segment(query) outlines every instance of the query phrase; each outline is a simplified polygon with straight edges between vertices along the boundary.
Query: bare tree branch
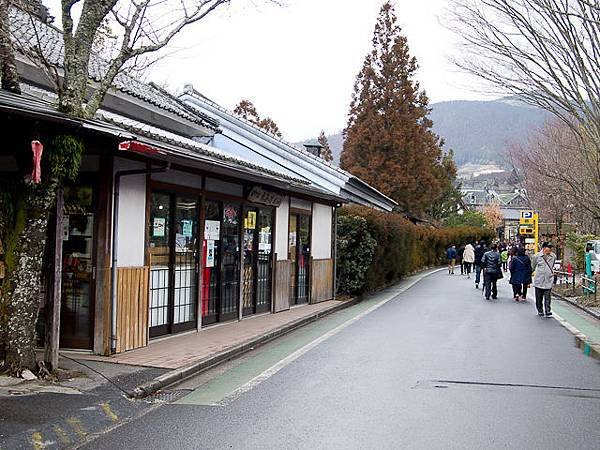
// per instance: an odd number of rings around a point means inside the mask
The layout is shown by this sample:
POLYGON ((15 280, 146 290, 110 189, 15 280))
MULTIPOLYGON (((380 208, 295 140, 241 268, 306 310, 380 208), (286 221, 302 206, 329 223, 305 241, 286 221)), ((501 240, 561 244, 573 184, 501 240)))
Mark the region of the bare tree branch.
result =
POLYGON ((581 137, 583 130, 592 139, 592 143, 600 152, 600 67, 598 63, 600 52, 600 5, 599 1, 581 0, 455 0, 451 12, 452 19, 449 26, 461 36, 463 56, 455 62, 460 68, 481 78, 506 93, 514 94, 526 102, 550 111, 581 137))
POLYGON ((580 139, 570 129, 560 122, 555 121, 546 124, 523 144, 513 146, 509 151, 509 160, 523 177, 524 185, 535 208, 541 211, 543 215, 561 223, 571 221, 577 223, 583 231, 597 232, 600 225, 600 194, 593 180, 600 176, 599 167, 600 156, 588 147, 582 149, 580 139))

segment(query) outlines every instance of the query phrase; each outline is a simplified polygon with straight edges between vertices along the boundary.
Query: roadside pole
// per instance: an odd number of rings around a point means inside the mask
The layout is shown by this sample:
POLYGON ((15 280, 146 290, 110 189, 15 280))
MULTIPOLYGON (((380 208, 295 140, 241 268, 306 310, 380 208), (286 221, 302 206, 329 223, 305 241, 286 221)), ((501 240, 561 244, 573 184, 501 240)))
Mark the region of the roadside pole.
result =
POLYGON ((527 211, 521 211, 521 216, 519 220, 519 227, 518 232, 526 249, 536 253, 539 251, 539 215, 533 211, 529 210, 527 211))
POLYGON ((534 228, 534 237, 535 241, 534 243, 535 247, 534 251, 536 254, 539 250, 540 252, 539 243, 539 217, 538 213, 534 213, 533 217, 534 223, 533 222, 534 228))

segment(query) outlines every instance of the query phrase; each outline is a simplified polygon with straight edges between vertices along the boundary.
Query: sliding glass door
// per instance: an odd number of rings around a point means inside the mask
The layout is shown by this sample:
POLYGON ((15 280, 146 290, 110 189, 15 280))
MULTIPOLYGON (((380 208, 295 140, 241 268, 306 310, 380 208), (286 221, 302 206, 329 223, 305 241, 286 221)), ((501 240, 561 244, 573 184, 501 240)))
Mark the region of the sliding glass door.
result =
POLYGON ((240 277, 240 224, 241 208, 239 204, 230 202, 222 202, 214 200, 205 200, 205 214, 202 274, 202 325, 234 319, 238 317, 240 277))
POLYGON ((150 279, 150 300, 149 311, 150 337, 174 333, 194 328, 196 323, 198 264, 198 219, 199 215, 198 198, 192 195, 158 192, 153 192, 151 199, 149 231, 150 279))
POLYGON ((271 303, 271 261, 272 249, 271 245, 272 233, 271 229, 272 223, 272 210, 264 208, 246 207, 244 211, 243 228, 243 315, 250 315, 269 311, 271 303))
POLYGON ((310 278, 310 215, 291 213, 289 223, 289 246, 288 257, 292 263, 291 270, 290 297, 290 304, 300 304, 309 302, 310 278))

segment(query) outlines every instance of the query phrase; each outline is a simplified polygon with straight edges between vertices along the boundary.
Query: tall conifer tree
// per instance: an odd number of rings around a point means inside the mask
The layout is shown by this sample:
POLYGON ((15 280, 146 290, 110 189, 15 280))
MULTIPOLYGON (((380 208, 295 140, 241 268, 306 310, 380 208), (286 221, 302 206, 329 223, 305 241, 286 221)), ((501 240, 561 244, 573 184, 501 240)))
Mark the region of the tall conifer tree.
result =
POLYGON ((429 118, 428 98, 414 78, 418 67, 416 59, 410 55, 407 40, 402 34, 392 5, 387 1, 381 8, 373 36, 373 50, 366 56, 362 69, 356 79, 345 136, 345 141, 341 159, 341 166, 374 186, 398 202, 402 210, 418 215, 424 213, 428 207, 441 196, 447 175, 443 165, 442 140, 431 131, 432 122, 429 118))
POLYGON ((321 155, 320 155, 325 161, 329 161, 329 162, 333 160, 333 157, 331 149, 328 141, 326 136, 325 135, 324 131, 321 131, 321 132, 318 138, 318 141, 323 147, 321 151, 321 155))

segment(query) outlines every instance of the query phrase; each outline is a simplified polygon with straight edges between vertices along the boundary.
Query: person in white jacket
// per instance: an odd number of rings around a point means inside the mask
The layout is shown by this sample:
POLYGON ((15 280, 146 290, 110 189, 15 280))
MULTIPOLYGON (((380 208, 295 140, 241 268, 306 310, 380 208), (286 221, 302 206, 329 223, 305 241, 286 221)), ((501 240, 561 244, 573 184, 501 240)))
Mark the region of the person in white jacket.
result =
POLYGON ((474 262, 475 262, 475 259, 474 246, 470 243, 465 246, 465 248, 463 256, 463 261, 465 272, 467 276, 467 278, 470 278, 471 269, 474 262))

